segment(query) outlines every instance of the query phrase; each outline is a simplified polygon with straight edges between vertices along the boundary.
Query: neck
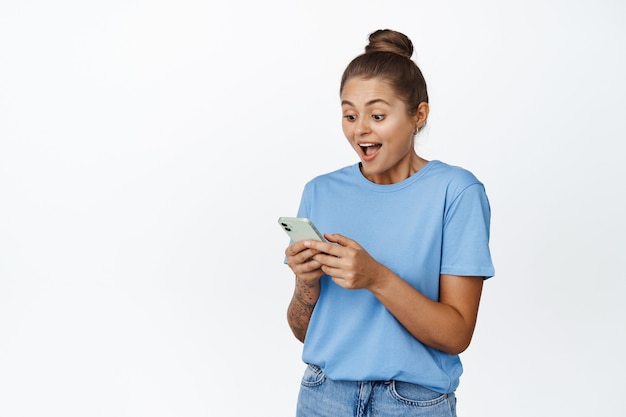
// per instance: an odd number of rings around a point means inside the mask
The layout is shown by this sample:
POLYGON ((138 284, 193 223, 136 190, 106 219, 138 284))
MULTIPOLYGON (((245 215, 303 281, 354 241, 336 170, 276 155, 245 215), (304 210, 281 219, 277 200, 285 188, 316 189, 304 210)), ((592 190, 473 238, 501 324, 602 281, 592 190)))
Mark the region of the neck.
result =
POLYGON ((415 153, 413 153, 409 159, 398 167, 393 172, 389 172, 378 174, 369 174, 363 171, 363 168, 361 164, 361 173, 370 181, 377 184, 386 185, 402 182, 416 173, 428 163, 428 161, 422 158, 415 153))

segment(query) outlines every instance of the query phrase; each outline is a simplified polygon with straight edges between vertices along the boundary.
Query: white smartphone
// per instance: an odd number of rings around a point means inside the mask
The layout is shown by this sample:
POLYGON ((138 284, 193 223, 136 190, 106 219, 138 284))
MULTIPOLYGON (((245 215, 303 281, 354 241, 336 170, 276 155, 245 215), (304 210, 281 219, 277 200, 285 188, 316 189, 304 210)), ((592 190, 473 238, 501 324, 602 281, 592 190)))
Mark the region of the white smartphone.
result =
POLYGON ((282 229, 286 232, 293 242, 296 242, 304 240, 309 240, 326 241, 322 234, 318 230, 312 222, 308 218, 288 217, 279 217, 278 222, 282 229))

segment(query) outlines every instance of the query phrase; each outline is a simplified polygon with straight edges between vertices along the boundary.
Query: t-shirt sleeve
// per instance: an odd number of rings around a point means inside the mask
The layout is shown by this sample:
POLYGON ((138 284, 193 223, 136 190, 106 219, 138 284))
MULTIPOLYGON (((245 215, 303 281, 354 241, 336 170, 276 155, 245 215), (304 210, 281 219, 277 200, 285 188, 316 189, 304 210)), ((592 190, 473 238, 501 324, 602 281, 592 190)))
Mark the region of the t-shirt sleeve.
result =
POLYGON ((444 214, 444 222, 442 248, 441 274, 464 276, 481 276, 485 278, 491 278, 495 273, 489 248, 490 226, 490 205, 484 188, 481 183, 474 183, 467 186, 453 197, 444 214))

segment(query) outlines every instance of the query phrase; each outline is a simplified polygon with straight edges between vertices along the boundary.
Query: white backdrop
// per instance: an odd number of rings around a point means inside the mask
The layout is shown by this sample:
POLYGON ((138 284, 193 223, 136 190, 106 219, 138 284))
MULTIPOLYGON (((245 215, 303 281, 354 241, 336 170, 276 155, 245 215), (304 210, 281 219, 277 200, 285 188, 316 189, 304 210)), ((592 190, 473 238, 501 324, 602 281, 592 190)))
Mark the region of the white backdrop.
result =
POLYGON ((470 168, 485 184, 492 204, 492 248, 497 276, 486 283, 474 344, 462 355, 466 369, 458 393, 459 416, 571 416, 616 415, 622 406, 626 317, 624 257, 624 158, 619 146, 626 107, 625 3, 618 1, 354 1, 300 4, 286 0, 219 2, 219 6, 195 0, 13 1, 0 2, 0 416, 292 416, 301 375, 300 344, 291 335, 284 316, 294 282, 282 259, 287 240, 275 221, 281 215, 294 215, 305 180, 357 161, 341 133, 337 84, 347 62, 363 50, 369 33, 378 28, 400 29, 414 40, 416 56, 429 85, 431 116, 418 148, 423 156, 470 168))

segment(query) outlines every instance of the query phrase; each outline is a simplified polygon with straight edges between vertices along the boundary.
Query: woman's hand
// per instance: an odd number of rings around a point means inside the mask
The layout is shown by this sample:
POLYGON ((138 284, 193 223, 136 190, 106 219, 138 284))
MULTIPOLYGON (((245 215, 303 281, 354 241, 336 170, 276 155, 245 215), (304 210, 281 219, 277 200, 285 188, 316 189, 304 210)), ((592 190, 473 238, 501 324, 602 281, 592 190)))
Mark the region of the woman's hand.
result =
POLYGON ((314 256, 320 252, 317 249, 306 247, 306 241, 299 242, 296 242, 287 247, 285 251, 285 255, 287 259, 287 263, 295 275, 306 284, 311 284, 318 280, 324 273, 321 268, 322 264, 314 259, 314 256))
POLYGON ((295 286, 293 295, 287 311, 287 316, 289 325, 297 339, 303 342, 305 338, 311 316, 320 294, 320 284, 319 279, 325 273, 321 268, 322 264, 312 258, 320 252, 315 249, 307 247, 306 242, 295 242, 286 248, 285 253, 288 265, 295 274, 295 286))
POLYGON ((483 277, 441 275, 439 300, 430 300, 389 269, 372 258, 357 242, 337 234, 324 235, 329 242, 305 241, 303 245, 314 252, 312 262, 316 262, 324 273, 330 275, 335 283, 347 289, 366 289, 372 292, 394 317, 417 339, 427 345, 451 354, 458 354, 467 348, 474 332, 483 282, 483 277))
POLYGON ((372 289, 388 269, 385 266, 376 261, 368 252, 355 241, 339 234, 325 234, 325 238, 330 242, 307 241, 303 242, 304 246, 314 252, 311 257, 325 274, 329 275, 336 284, 347 289, 372 289))

